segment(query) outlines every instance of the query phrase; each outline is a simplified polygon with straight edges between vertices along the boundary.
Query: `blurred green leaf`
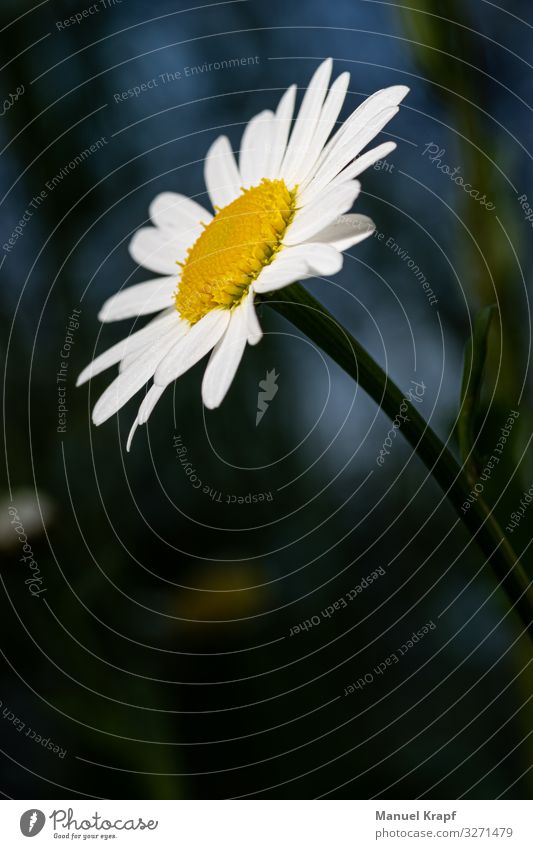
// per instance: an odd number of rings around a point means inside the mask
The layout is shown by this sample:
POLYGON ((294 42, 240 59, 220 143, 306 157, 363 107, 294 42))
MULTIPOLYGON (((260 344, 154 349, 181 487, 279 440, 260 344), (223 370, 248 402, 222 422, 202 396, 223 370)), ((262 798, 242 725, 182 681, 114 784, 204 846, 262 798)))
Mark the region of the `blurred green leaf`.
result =
POLYGON ((468 476, 475 479, 477 475, 477 471, 474 446, 475 440, 475 423, 479 408, 487 360, 488 344, 488 337, 493 316, 496 310, 496 305, 492 304, 480 310, 474 320, 472 335, 465 345, 463 372, 460 399, 460 410, 457 424, 460 453, 468 476))

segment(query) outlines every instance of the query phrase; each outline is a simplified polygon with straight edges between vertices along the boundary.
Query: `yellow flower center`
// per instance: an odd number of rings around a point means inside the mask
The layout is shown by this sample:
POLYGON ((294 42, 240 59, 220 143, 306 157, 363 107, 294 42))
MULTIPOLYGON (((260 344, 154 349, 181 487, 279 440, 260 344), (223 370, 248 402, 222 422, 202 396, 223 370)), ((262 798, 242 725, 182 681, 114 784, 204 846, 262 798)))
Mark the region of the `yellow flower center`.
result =
POLYGON ((232 308, 241 301, 264 266, 270 263, 279 249, 286 230, 294 217, 296 189, 290 191, 282 180, 263 179, 259 185, 243 190, 241 195, 222 209, 217 209, 217 213, 188 252, 182 267, 181 278, 175 298, 175 306, 183 318, 194 324, 214 308, 232 308))

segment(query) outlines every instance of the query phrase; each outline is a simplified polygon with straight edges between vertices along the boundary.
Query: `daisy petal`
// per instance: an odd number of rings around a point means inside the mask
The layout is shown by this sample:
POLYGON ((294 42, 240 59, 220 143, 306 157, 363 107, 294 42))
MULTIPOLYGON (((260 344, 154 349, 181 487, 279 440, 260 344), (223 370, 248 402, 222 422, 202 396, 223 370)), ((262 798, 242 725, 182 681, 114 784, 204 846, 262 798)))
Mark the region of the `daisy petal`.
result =
POLYGON ((130 242, 129 247, 130 254, 135 262, 151 271, 167 275, 177 274, 178 269, 177 262, 182 260, 185 256, 187 248, 184 244, 177 242, 176 238, 169 235, 169 233, 154 227, 146 227, 137 231, 130 242))
POLYGON ((393 86, 375 92, 361 104, 344 123, 324 148, 323 157, 327 157, 336 148, 344 144, 364 127, 373 121, 384 110, 398 107, 410 90, 404 86, 393 86))
POLYGON ((141 404, 137 415, 130 431, 127 442, 126 449, 129 453, 131 446, 133 437, 138 426, 146 423, 148 419, 165 389, 165 387, 157 386, 153 383, 141 404))
POLYGON ((123 358, 119 363, 119 373, 121 373, 127 369, 137 358, 141 354, 149 349, 150 345, 148 344, 134 350, 123 358))
POLYGON ((350 209, 361 189, 359 181, 350 181, 332 190, 327 190, 318 198, 296 213, 294 220, 287 230, 284 239, 284 245, 295 245, 308 240, 315 234, 334 221, 337 217, 350 209))
POLYGON ((314 73, 303 99, 288 145, 281 169, 281 176, 291 185, 297 170, 298 165, 306 154, 311 142, 322 108, 332 70, 332 60, 327 58, 314 73))
POLYGON ((166 387, 161 387, 153 384, 143 400, 139 410, 139 424, 145 425, 157 403, 164 392, 166 387))
POLYGON ((332 86, 326 98, 315 130, 313 134, 309 148, 295 175, 295 182, 301 184, 315 164, 334 126, 342 108, 350 78, 350 74, 346 72, 338 77, 332 86))
POLYGON ((230 203, 240 194, 241 186, 241 179, 229 141, 226 136, 220 136, 211 146, 207 154, 204 172, 204 176, 207 189, 213 208, 222 208, 230 203))
POLYGON ((209 409, 217 408, 224 398, 232 382, 246 346, 248 331, 247 310, 245 304, 241 304, 232 311, 230 322, 224 335, 213 351, 205 371, 202 386, 202 397, 204 405, 209 409))
POLYGON ((106 301, 99 312, 98 317, 101 322, 109 322, 152 313, 171 306, 173 293, 175 292, 178 278, 174 277, 163 277, 137 284, 119 292, 106 301))
POLYGON ((311 183, 298 195, 298 201, 303 206, 315 199, 326 187, 328 188, 334 185, 339 185, 358 176, 365 170, 370 167, 396 149, 396 143, 391 141, 381 144, 362 155, 357 157, 353 162, 341 171, 328 183, 327 179, 320 179, 316 176, 311 183))
POLYGON ((359 214, 344 214, 337 220, 316 234, 312 238, 312 243, 325 243, 331 245, 339 251, 344 251, 368 237, 375 231, 375 224, 369 217, 359 214))
POLYGON ((134 421, 130 430, 127 441, 126 446, 126 450, 129 454, 133 438, 138 426, 139 422, 137 416, 134 421))
POLYGON ((288 285, 296 281, 312 276, 309 272, 308 266, 303 259, 299 258, 282 260, 280 258, 264 268, 257 279, 254 284, 254 290, 259 294, 275 291, 288 285))
POLYGON ((398 111, 398 107, 393 107, 382 111, 357 132, 354 136, 349 138, 344 144, 335 149, 317 170, 311 185, 316 183, 323 187, 335 178, 384 127, 398 111))
POLYGON ((271 137, 273 129, 273 111, 265 110, 252 118, 248 123, 243 134, 239 158, 239 167, 242 186, 246 188, 258 184, 265 175, 271 143, 271 137))
POLYGON ((248 335, 248 343, 251 345, 256 345, 261 339, 263 335, 257 316, 254 303, 254 288, 252 288, 249 294, 244 301, 244 305, 247 313, 248 335))
POLYGON ((154 382, 158 385, 164 387, 183 374, 207 354, 217 343, 227 328, 230 318, 230 310, 224 309, 213 309, 188 330, 185 336, 176 343, 159 365, 155 373, 154 382))
POLYGON ((207 224, 212 220, 212 215, 202 206, 187 196, 172 192, 163 192, 156 196, 149 208, 150 218, 155 225, 175 236, 177 235, 182 239, 186 239, 192 244, 202 230, 200 222, 207 224))
POLYGON ((272 148, 268 166, 264 176, 270 179, 278 179, 281 164, 286 151, 287 143, 294 109, 295 99, 297 89, 296 85, 291 85, 280 99, 273 121, 272 142, 272 148))
POLYGON ((175 308, 155 318, 144 327, 128 336, 98 356, 81 372, 75 385, 79 386, 98 374, 135 352, 140 352, 144 347, 148 347, 160 336, 170 328, 177 328, 181 320, 175 308))
MULTIPOLYGON (((176 333, 173 328, 156 340, 147 351, 143 351, 130 367, 117 377, 107 388, 97 402, 93 410, 92 418, 95 425, 100 425, 113 415, 137 393, 142 387, 154 374, 157 368, 168 352, 176 343, 176 333)), ((181 332, 185 333, 185 329, 181 326, 181 332)))
POLYGON ((307 276, 328 276, 336 274, 342 268, 343 260, 343 256, 336 247, 330 244, 316 243, 314 241, 286 249, 287 261, 296 261, 300 260, 307 265, 307 276))

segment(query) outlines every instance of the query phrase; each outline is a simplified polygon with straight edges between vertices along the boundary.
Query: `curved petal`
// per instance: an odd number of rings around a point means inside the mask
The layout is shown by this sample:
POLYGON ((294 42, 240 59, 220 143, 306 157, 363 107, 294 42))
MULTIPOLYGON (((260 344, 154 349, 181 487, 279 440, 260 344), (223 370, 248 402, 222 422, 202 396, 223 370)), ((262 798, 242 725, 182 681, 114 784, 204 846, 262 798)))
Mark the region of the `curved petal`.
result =
POLYGON ((372 235, 375 230, 375 224, 369 217, 361 214, 344 214, 336 221, 317 233, 312 237, 312 243, 323 243, 331 245, 339 251, 344 251, 372 235))
POLYGON ((151 271, 166 275, 176 274, 179 269, 177 263, 184 259, 187 250, 187 246, 179 242, 167 232, 155 227, 146 227, 139 230, 135 233, 129 245, 129 252, 135 262, 151 271))
POLYGON ((320 177, 317 175, 298 196, 298 202, 303 206, 315 199, 324 189, 334 185, 339 185, 358 176, 365 170, 370 167, 396 149, 396 143, 391 141, 383 143, 373 148, 357 158, 328 182, 327 174, 320 177))
POLYGON ((183 374, 207 354, 217 343, 227 328, 230 318, 230 311, 226 309, 213 309, 199 321, 190 328, 184 337, 175 344, 159 365, 155 373, 154 382, 158 385, 164 387, 183 374))
POLYGON ((244 189, 257 184, 265 177, 271 142, 274 115, 272 111, 264 110, 249 121, 243 134, 239 158, 239 167, 241 178, 241 183, 244 189))
POLYGON ((297 212, 293 221, 287 230, 283 240, 285 245, 295 245, 305 241, 309 241, 313 235, 335 220, 340 215, 348 211, 353 204, 360 191, 360 183, 356 181, 350 181, 340 186, 323 192, 321 196, 297 212))
POLYGON ((271 179, 277 179, 279 175, 281 164, 286 151, 288 138, 293 114, 296 94, 297 89, 296 85, 291 85, 282 96, 279 103, 273 120, 272 147, 267 169, 264 176, 271 179))
POLYGON ((322 154, 317 163, 318 167, 336 150, 356 135, 369 124, 373 122, 378 115, 385 110, 398 107, 410 90, 405 86, 392 86, 375 92, 362 103, 341 126, 325 147, 322 154))
POLYGON ((301 184, 315 164, 324 146, 334 127, 343 105, 351 74, 344 72, 338 77, 333 84, 326 98, 310 142, 309 149, 295 173, 294 177, 297 184, 301 184))
POLYGON ((208 224, 212 219, 211 213, 195 201, 184 195, 172 192, 163 192, 156 196, 149 207, 150 218, 156 226, 172 235, 176 236, 182 241, 187 240, 191 245, 201 232, 201 223, 208 224))
MULTIPOLYGON (((157 368, 168 352, 176 343, 176 331, 172 329, 156 340, 148 350, 142 352, 136 360, 110 384, 94 406, 92 418, 95 425, 100 425, 113 415, 137 393, 142 387, 154 374, 157 368)), ((180 329, 183 334, 185 330, 181 325, 180 329)))
POLYGON ((291 186, 298 167, 309 148, 323 105, 332 70, 332 60, 327 58, 318 68, 313 75, 303 99, 287 148, 280 173, 287 182, 291 186))
POLYGON ((244 351, 247 342, 248 332, 248 319, 246 307, 244 303, 231 310, 231 318, 227 329, 222 338, 215 347, 207 365, 202 383, 202 397, 204 405, 209 409, 217 408, 224 398, 233 380, 244 351))
MULTIPOLYGON (((275 291, 288 285, 296 281, 312 276, 309 272, 307 263, 300 257, 282 259, 281 257, 265 267, 258 277, 254 284, 254 291, 260 294, 275 291)), ((285 249, 281 254, 286 254, 285 249)))
POLYGON ((364 127, 360 128, 357 134, 350 138, 343 144, 330 153, 316 172, 312 182, 318 182, 323 186, 333 180, 360 152, 384 127, 398 111, 398 107, 392 107, 381 112, 372 120, 368 122, 364 127))
POLYGON ((146 423, 148 419, 165 389, 165 387, 157 386, 153 383, 142 402, 129 434, 126 447, 126 451, 129 452, 132 444, 133 437, 138 426, 146 423))
POLYGON ((343 257, 341 252, 334 246, 330 244, 311 242, 285 249, 289 260, 301 260, 307 264, 307 276, 328 276, 336 274, 342 268, 343 262, 343 257))
POLYGON ((246 310, 247 323, 248 327, 248 343, 251 345, 256 345, 261 339, 263 335, 261 327, 257 317, 254 301, 254 295, 255 287, 252 285, 250 292, 243 302, 246 310))
POLYGON ((204 176, 207 189, 213 208, 222 208, 229 204, 241 193, 241 179, 229 141, 226 136, 220 136, 211 146, 206 157, 204 176))
POLYGON ((177 286, 177 276, 163 277, 137 284, 121 291, 110 297, 103 305, 98 315, 99 320, 104 323, 152 313, 170 307, 172 303, 172 298, 177 286))
POLYGON ((81 385, 103 371, 119 362, 134 352, 140 352, 143 348, 148 347, 163 333, 172 327, 177 328, 181 321, 176 309, 172 309, 159 316, 139 330, 131 334, 95 358, 80 374, 76 383, 76 387, 81 385))

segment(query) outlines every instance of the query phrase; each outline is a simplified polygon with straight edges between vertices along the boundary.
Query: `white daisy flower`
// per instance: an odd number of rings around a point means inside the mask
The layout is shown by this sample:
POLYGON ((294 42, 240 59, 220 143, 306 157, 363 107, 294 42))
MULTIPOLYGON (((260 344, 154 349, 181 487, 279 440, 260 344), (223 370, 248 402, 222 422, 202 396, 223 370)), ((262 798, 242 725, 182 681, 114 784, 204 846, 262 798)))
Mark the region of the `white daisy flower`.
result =
POLYGON ((153 383, 142 402, 128 439, 128 451, 137 426, 146 422, 166 387, 212 351, 202 381, 202 399, 208 409, 218 408, 230 387, 247 343, 254 346, 262 336, 254 305, 256 297, 310 277, 336 274, 344 264, 342 252, 371 235, 375 224, 364 214, 347 214, 361 190, 356 176, 395 149, 395 142, 386 142, 361 155, 359 154, 395 115, 409 88, 397 85, 378 91, 362 103, 332 136, 348 87, 349 73, 342 73, 329 88, 333 60, 327 58, 314 73, 291 131, 296 92, 294 84, 283 94, 275 113, 267 109, 250 120, 243 134, 238 165, 227 137, 220 136, 209 149, 205 164, 205 180, 214 215, 192 199, 169 191, 156 196, 149 209, 153 226, 140 229, 129 244, 130 254, 138 264, 162 276, 127 288, 107 299, 98 316, 102 323, 160 312, 152 321, 96 358, 79 376, 78 386, 118 362, 120 372, 96 403, 92 421, 98 426, 112 416, 151 379, 153 383))

